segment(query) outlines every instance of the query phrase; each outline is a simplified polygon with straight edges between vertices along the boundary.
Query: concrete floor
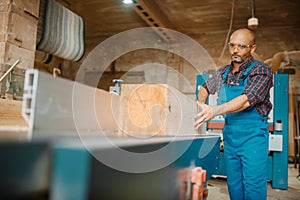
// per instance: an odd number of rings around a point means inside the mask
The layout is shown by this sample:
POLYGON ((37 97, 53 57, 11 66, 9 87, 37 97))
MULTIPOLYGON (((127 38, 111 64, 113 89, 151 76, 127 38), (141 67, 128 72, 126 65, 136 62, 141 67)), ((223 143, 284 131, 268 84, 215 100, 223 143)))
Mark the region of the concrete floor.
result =
MULTIPOLYGON (((298 169, 294 168, 294 164, 290 164, 288 168, 288 190, 273 189, 270 182, 268 185, 268 190, 267 199, 270 200, 299 200, 300 198, 300 178, 298 179, 296 178, 298 174, 298 169)), ((230 200, 227 187, 226 178, 222 178, 218 177, 217 178, 213 178, 209 179, 207 183, 208 183, 209 194, 207 200, 230 200)))

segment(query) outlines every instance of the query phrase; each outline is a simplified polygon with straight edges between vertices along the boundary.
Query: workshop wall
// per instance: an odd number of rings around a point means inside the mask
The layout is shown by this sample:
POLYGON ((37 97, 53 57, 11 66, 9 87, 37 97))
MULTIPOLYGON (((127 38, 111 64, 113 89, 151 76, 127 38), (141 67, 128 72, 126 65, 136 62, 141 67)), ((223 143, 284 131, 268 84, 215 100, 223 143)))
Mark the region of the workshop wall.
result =
MULTIPOLYGON (((165 52, 157 52, 150 50, 140 50, 135 52, 131 52, 122 56, 115 60, 114 69, 110 67, 107 68, 107 72, 113 73, 122 72, 121 75, 130 70, 140 65, 154 63, 158 63, 173 68, 181 73, 191 81, 194 79, 195 72, 189 64, 178 56, 165 52)), ((297 34, 300 35, 300 31, 297 33, 291 32, 287 30, 281 30, 265 32, 261 32, 257 29, 256 34, 256 40, 257 48, 254 57, 259 60, 264 61, 273 57, 277 52, 292 51, 300 49, 300 42, 297 38, 297 34)), ((201 36, 193 36, 196 41, 205 49, 212 58, 217 67, 227 64, 231 61, 230 60, 228 49, 226 47, 222 57, 222 51, 224 47, 226 38, 226 33, 218 33, 216 34, 209 34, 201 36)), ((35 67, 52 73, 53 68, 60 68, 63 77, 73 80, 75 80, 77 71, 87 55, 88 55, 89 51, 87 51, 82 59, 78 62, 73 62, 55 58, 48 64, 40 64, 36 63, 35 67)), ((162 76, 163 72, 161 72, 155 76, 162 76)), ((109 79, 106 83, 112 82, 109 79)), ((152 69, 149 65, 147 69, 152 69)), ((153 74, 158 72, 153 70, 153 74)), ((148 70, 148 74, 152 70, 148 70)), ((107 84, 104 88, 108 88, 107 84)), ((194 85, 194 82, 190 83, 194 85)))
POLYGON ((2 0, 0 8, 0 17, 2 20, 0 28, 0 63, 12 65, 17 59, 21 60, 17 67, 23 69, 34 68, 34 58, 36 42, 36 36, 38 20, 39 6, 39 0, 25 0, 21 1, 15 0, 2 0))

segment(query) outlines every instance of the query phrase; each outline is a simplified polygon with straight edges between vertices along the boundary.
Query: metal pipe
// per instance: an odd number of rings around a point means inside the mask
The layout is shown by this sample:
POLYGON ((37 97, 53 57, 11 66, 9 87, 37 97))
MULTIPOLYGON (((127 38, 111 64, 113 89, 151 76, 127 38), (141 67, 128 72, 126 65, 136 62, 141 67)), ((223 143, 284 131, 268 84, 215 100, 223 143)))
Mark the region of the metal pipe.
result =
POLYGON ((0 82, 2 82, 2 81, 12 70, 19 62, 19 60, 17 60, 7 71, 0 79, 0 82))
POLYGON ((289 58, 289 59, 294 56, 296 58, 300 57, 300 51, 292 51, 288 52, 286 51, 284 52, 279 52, 275 54, 272 58, 271 62, 271 66, 273 70, 273 73, 277 73, 278 69, 279 69, 281 62, 287 58, 289 58))

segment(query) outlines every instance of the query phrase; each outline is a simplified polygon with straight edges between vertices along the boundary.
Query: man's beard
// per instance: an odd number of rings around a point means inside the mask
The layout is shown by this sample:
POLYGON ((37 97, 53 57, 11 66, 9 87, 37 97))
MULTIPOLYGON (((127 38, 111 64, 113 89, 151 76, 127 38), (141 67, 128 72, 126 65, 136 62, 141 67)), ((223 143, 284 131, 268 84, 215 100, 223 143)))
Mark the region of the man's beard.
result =
POLYGON ((244 62, 244 59, 240 56, 237 54, 232 54, 231 57, 233 62, 236 63, 240 63, 244 62), (234 59, 235 56, 237 56, 241 59, 236 60, 238 59, 234 59))

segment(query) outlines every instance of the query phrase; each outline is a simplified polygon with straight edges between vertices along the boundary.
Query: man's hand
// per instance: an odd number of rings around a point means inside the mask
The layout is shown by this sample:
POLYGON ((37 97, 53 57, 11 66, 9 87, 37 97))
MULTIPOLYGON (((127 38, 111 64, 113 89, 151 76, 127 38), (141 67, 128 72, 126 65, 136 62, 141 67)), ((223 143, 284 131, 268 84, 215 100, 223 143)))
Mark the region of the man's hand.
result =
POLYGON ((198 129, 202 124, 211 119, 214 117, 214 111, 212 106, 207 105, 204 103, 197 102, 198 105, 201 111, 194 117, 195 121, 194 125, 195 129, 198 129))
POLYGON ((218 115, 227 114, 238 112, 246 109, 250 107, 250 104, 246 95, 244 94, 241 95, 226 103, 219 105, 215 106, 211 106, 207 105, 202 102, 197 102, 198 105, 201 110, 194 118, 195 120, 195 124, 194 122, 195 129, 198 129, 202 124, 218 115))

